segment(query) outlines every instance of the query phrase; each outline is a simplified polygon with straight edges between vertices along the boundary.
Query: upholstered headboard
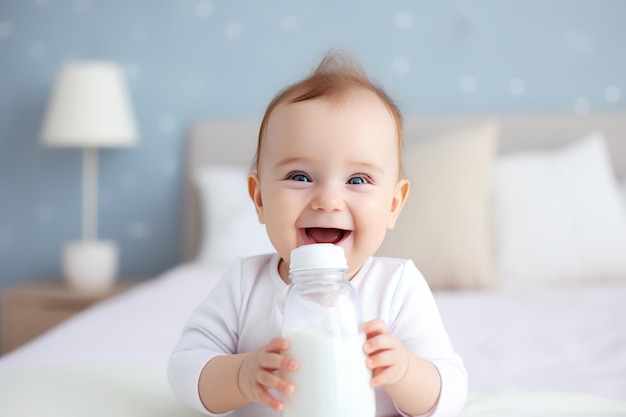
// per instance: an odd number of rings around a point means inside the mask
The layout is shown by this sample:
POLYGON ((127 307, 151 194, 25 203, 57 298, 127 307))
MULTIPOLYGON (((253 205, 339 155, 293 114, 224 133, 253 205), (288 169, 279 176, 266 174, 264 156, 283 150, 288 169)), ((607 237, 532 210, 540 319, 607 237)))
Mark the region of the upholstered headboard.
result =
MULTIPOLYGON (((406 148, 435 138, 447 132, 459 130, 478 125, 486 121, 496 121, 500 129, 499 138, 499 153, 507 153, 524 150, 550 149, 581 138, 595 131, 603 132, 608 142, 613 165, 619 178, 626 178, 626 112, 596 113, 585 115, 546 112, 546 113, 526 113, 405 116, 404 135, 406 148)), ((188 132, 185 164, 187 179, 199 167, 212 164, 234 164, 251 166, 257 142, 260 119, 241 119, 199 120, 192 124, 188 132)), ((183 260, 191 260, 198 250, 202 220, 200 216, 199 201, 190 181, 185 181, 183 218, 183 260)))

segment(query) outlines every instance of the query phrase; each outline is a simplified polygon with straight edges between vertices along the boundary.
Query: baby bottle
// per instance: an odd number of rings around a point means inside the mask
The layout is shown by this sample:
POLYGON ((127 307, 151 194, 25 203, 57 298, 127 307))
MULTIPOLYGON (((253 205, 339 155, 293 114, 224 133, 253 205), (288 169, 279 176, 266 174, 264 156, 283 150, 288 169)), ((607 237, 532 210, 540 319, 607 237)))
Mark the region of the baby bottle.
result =
POLYGON ((360 329, 361 319, 360 304, 355 290, 346 278, 347 265, 343 249, 332 244, 309 244, 295 249, 291 252, 290 271, 291 282, 284 303, 283 337, 291 341, 291 348, 285 353, 299 362, 300 366, 296 372, 281 372, 282 377, 295 385, 295 392, 283 397, 284 406, 283 417, 373 417, 376 411, 374 391, 370 384, 371 372, 366 366, 366 357, 363 351, 365 336, 360 329))

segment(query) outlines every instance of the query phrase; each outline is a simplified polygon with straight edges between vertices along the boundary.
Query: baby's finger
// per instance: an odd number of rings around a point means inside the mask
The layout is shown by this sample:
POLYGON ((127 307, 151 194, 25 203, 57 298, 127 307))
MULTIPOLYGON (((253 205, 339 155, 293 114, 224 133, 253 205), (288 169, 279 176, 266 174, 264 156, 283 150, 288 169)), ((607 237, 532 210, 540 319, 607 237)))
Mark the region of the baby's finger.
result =
POLYGON ((396 338, 392 335, 388 333, 384 333, 370 338, 364 343, 363 347, 364 353, 370 354, 378 351, 392 349, 395 345, 396 338))
POLYGON ((258 397, 260 402, 275 410, 279 411, 282 410, 283 406, 282 402, 278 399, 271 395, 265 387, 259 385, 258 390, 258 397))
POLYGON ((377 368, 377 371, 371 380, 371 384, 374 388, 386 385, 390 383, 392 373, 391 368, 377 368))
POLYGON ((368 368, 373 369, 387 367, 395 365, 397 362, 397 358, 393 351, 385 350, 369 356, 367 360, 367 364, 368 368))
POLYGON ((365 333, 367 338, 370 338, 380 334, 387 333, 388 329, 386 324, 383 320, 379 319, 374 319, 363 324, 362 328, 365 333))
POLYGON ((292 394, 295 388, 294 385, 286 381, 277 375, 271 372, 262 372, 257 375, 257 382, 266 389, 274 389, 283 394, 292 394))
POLYGON ((269 343, 267 344, 266 349, 269 352, 273 352, 278 353, 286 350, 290 348, 290 344, 289 340, 281 337, 276 337, 272 339, 271 339, 269 343))
POLYGON ((261 356, 260 361, 260 366, 263 368, 273 370, 279 370, 294 371, 298 369, 298 362, 293 359, 280 354, 274 353, 267 353, 261 356))

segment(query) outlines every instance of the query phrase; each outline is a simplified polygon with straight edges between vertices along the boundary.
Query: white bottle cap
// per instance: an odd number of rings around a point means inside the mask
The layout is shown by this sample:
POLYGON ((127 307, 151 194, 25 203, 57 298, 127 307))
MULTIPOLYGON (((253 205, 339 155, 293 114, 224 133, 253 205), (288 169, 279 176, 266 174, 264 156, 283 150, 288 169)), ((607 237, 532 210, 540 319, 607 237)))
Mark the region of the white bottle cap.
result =
POLYGON ((332 268, 343 269, 347 269, 347 263, 343 248, 330 243, 320 243, 318 244, 310 244, 301 246, 291 251, 290 260, 290 271, 295 271, 315 269, 328 269, 332 268))

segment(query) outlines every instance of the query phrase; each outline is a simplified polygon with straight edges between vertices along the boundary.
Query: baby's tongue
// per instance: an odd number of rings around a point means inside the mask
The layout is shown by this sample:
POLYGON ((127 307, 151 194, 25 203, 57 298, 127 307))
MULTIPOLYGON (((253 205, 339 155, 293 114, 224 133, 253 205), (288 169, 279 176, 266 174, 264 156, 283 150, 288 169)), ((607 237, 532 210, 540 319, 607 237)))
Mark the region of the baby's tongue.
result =
POLYGON ((335 243, 339 241, 343 236, 344 231, 340 229, 330 228, 307 228, 307 235, 313 240, 317 243, 335 243))

